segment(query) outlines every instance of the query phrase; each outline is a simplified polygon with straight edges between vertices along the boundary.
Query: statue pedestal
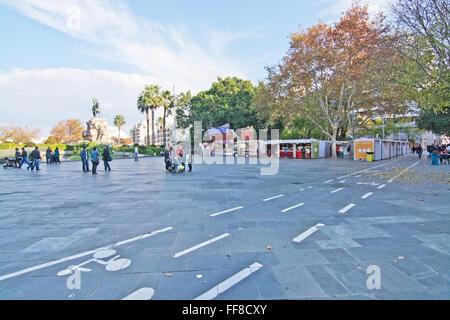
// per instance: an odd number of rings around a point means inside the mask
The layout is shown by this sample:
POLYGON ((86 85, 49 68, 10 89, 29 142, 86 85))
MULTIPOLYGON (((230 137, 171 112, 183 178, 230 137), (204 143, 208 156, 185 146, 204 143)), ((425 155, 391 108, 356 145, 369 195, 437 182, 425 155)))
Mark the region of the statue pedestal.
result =
POLYGON ((100 143, 109 144, 113 142, 109 134, 107 119, 103 118, 94 117, 86 122, 87 128, 82 135, 85 141, 95 142, 100 143))

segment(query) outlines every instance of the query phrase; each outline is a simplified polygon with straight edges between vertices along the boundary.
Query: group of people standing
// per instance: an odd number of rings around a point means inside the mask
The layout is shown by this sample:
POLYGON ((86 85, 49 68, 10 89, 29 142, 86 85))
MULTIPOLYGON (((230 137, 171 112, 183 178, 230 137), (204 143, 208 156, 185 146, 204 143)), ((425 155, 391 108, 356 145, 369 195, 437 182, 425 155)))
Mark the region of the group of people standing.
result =
POLYGON ((185 171, 185 164, 187 161, 189 169, 188 172, 192 172, 192 155, 184 153, 183 149, 180 146, 175 152, 172 146, 165 148, 164 157, 166 172, 170 172, 177 173, 185 171))
MULTIPOLYGON (((443 145, 439 146, 431 145, 427 146, 428 157, 431 161, 432 166, 433 165, 437 165, 445 163, 449 164, 450 162, 450 144, 446 145, 443 145)), ((412 150, 413 154, 417 153, 419 157, 420 158, 421 158, 423 151, 423 149, 420 144, 417 147, 413 145, 412 150)))
POLYGON ((48 147, 46 151, 46 163, 49 164, 56 164, 56 163, 60 164, 60 152, 58 147, 56 147, 54 151, 49 147, 48 147))
MULTIPOLYGON (((92 174, 95 175, 97 174, 97 168, 100 162, 100 158, 101 156, 104 163, 104 167, 105 171, 111 171, 111 167, 109 162, 113 160, 110 152, 108 146, 105 146, 101 155, 97 147, 94 147, 90 154, 92 165, 92 174)), ((89 165, 89 157, 88 146, 85 146, 80 153, 82 164, 82 168, 83 172, 90 172, 89 165)))
POLYGON ((34 149, 29 155, 24 146, 21 150, 21 152, 19 148, 15 148, 15 154, 14 158, 10 159, 5 157, 6 163, 3 168, 11 167, 21 169, 23 164, 25 163, 28 165, 27 170, 29 169, 38 171, 42 169, 40 169, 41 154, 38 146, 34 149))

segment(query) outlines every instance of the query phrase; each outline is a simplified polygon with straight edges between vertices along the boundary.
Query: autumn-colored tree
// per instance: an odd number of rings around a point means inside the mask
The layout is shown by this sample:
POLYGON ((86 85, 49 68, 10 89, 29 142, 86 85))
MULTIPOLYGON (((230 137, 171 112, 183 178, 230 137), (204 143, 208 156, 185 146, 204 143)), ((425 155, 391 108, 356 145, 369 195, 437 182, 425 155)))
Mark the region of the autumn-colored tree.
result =
POLYGON ((53 127, 51 131, 51 135, 58 141, 62 143, 69 144, 74 144, 78 143, 82 141, 82 136, 83 128, 80 120, 74 119, 69 119, 60 121, 53 127))
POLYGON ((24 127, 16 125, 9 125, 0 127, 0 140, 3 142, 10 141, 17 144, 31 141, 39 136, 41 130, 37 129, 28 127, 24 127))
POLYGON ((388 33, 389 29, 384 23, 384 18, 381 13, 373 19, 369 16, 367 6, 361 6, 356 2, 351 7, 343 16, 338 23, 331 25, 320 23, 306 30, 301 30, 291 35, 290 49, 279 65, 268 69, 269 74, 267 88, 274 96, 274 100, 271 104, 273 111, 287 119, 292 119, 305 117, 319 128, 332 142, 333 157, 337 157, 335 146, 339 128, 347 121, 349 113, 359 113, 362 109, 380 112, 384 112, 383 108, 391 108, 391 104, 382 105, 385 98, 381 92, 380 82, 373 82, 372 79, 377 79, 373 75, 380 60, 388 59, 390 55, 389 44, 390 38, 388 33))

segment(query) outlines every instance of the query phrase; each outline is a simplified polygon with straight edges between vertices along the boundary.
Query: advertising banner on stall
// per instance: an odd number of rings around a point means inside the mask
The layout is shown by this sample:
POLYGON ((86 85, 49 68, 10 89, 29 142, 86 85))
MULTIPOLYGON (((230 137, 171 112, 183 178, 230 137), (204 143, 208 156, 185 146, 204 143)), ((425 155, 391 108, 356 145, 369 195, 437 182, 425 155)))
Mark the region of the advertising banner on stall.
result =
POLYGON ((319 142, 315 141, 312 144, 312 157, 314 158, 318 158, 319 156, 319 142))
POLYGON ((355 141, 354 152, 355 150, 355 159, 366 159, 366 152, 374 152, 374 141, 372 140, 359 140, 355 141))

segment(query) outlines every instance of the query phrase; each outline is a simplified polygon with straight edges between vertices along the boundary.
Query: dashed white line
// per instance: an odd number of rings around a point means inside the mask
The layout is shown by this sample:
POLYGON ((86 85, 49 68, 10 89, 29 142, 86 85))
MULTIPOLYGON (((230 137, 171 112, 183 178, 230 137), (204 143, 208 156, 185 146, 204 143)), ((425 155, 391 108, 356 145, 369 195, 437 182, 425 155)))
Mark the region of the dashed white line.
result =
POLYGON ((196 250, 207 245, 222 239, 229 236, 230 234, 228 233, 226 233, 219 236, 204 242, 187 249, 179 252, 172 256, 175 258, 177 258, 191 252, 196 250))
POLYGON ((331 182, 335 180, 332 179, 324 182, 326 184, 331 182))
POLYGON ((215 213, 210 215, 212 217, 217 216, 222 214, 227 213, 234 211, 239 210, 243 208, 244 207, 240 206, 235 208, 230 209, 215 213))
POLYGON ((344 213, 356 205, 353 203, 350 204, 340 210, 339 209, 339 213, 344 213))
POLYGON ((256 262, 249 266, 249 267, 242 270, 232 276, 206 292, 194 299, 195 300, 211 300, 215 298, 222 293, 249 276, 264 266, 256 262))
POLYGON ((362 199, 366 199, 374 193, 372 192, 368 192, 370 193, 367 193, 360 198, 362 199))
POLYGON ((304 205, 304 203, 300 203, 300 204, 295 205, 291 207, 287 208, 283 210, 281 210, 282 213, 283 211, 283 213, 291 210, 304 205))
POLYGON ((98 251, 106 249, 113 247, 117 247, 122 245, 128 243, 146 238, 164 232, 174 229, 170 227, 167 228, 161 229, 156 231, 145 234, 128 240, 123 241, 107 246, 88 251, 71 256, 63 258, 46 263, 31 267, 12 273, 0 276, 0 281, 10 278, 14 277, 51 266, 72 260, 96 253, 98 251))
POLYGON ((383 184, 378 187, 377 188, 377 189, 381 189, 385 187, 386 185, 387 184, 383 184))
POLYGON ((262 201, 268 201, 279 198, 284 197, 284 194, 282 194, 280 195, 275 196, 268 198, 267 198, 262 201))
POLYGON ((300 188, 299 191, 304 191, 305 189, 304 188, 300 188))
POLYGON ((319 226, 320 227, 325 226, 324 224, 320 223, 319 223, 314 226, 310 228, 298 236, 291 240, 294 242, 299 243, 317 231, 319 226))
POLYGON ((338 189, 331 191, 331 193, 335 193, 341 191, 339 190, 343 190, 343 188, 338 188, 338 189))

